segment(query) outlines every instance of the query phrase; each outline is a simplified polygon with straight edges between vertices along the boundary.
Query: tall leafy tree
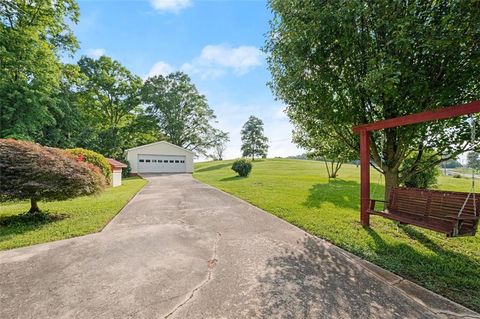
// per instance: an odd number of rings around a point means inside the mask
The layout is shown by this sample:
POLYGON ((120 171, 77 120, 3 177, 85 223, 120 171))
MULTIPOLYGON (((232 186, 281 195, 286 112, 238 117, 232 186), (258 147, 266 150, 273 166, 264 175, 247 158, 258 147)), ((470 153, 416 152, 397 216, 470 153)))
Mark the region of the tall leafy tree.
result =
MULTIPOLYGON (((273 78, 271 86, 276 96, 287 104, 287 114, 294 123, 317 124, 310 118, 324 123, 342 139, 346 146, 358 152, 358 138, 351 133, 351 126, 466 102, 480 98, 480 3, 471 1, 396 1, 376 0, 371 1, 353 0, 340 2, 332 0, 307 1, 293 0, 270 0, 269 5, 274 14, 265 47, 269 66, 273 78)), ((372 136, 371 158, 377 168, 385 175, 387 196, 390 189, 414 175, 473 147, 469 140, 469 122, 462 118, 405 127, 388 129, 372 136), (404 164, 405 159, 411 157, 415 159, 404 164)), ((317 138, 328 138, 327 134, 317 138)))
POLYGON ((268 150, 268 138, 264 134, 263 121, 255 116, 250 116, 243 126, 241 132, 241 138, 242 144, 241 148, 243 157, 251 157, 254 161, 255 156, 260 157, 266 157, 268 150))
POLYGON ((86 79, 85 83, 82 89, 82 102, 85 109, 93 118, 97 119, 95 124, 98 137, 92 148, 107 156, 116 157, 120 157, 125 148, 125 144, 129 139, 122 139, 122 134, 128 131, 131 126, 135 124, 136 116, 142 112, 140 105, 140 94, 142 86, 142 80, 118 62, 106 56, 102 56, 96 60, 88 57, 82 57, 78 63, 81 72, 85 75, 86 79))
POLYGON ((60 84, 61 66, 59 55, 64 54, 72 54, 78 47, 77 41, 71 30, 71 25, 79 21, 79 8, 74 0, 10 0, 12 1, 0 1, 0 137, 14 137, 34 140, 38 139, 45 125, 55 125, 54 113, 58 111, 58 102, 56 98, 60 84))
POLYGON ((206 155, 209 149, 216 145, 218 138, 223 132, 213 127, 212 124, 216 118, 212 109, 210 108, 204 95, 200 94, 195 86, 187 75, 181 72, 177 72, 164 76, 160 75, 147 79, 144 85, 142 95, 143 102, 146 106, 147 113, 155 118, 159 129, 171 143, 185 148, 194 151, 199 154, 206 155))
POLYGON ((79 90, 85 85, 86 77, 80 71, 78 65, 74 64, 66 64, 62 66, 62 71, 60 79, 60 86, 57 93, 53 96, 56 100, 56 107, 51 109, 51 113, 54 121, 43 126, 36 141, 43 145, 65 148, 70 148, 78 146, 90 146, 97 137, 95 126, 96 119, 88 113, 85 109, 83 100, 79 90))

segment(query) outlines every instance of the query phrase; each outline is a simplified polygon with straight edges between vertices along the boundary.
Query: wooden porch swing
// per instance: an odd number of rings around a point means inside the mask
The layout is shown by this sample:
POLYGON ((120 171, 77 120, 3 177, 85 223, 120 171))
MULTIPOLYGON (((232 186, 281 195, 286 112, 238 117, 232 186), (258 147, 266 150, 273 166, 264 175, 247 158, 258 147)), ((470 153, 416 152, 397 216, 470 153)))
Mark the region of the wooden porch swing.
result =
MULTIPOLYGON (((369 227, 370 215, 376 215, 406 224, 410 224, 445 234, 449 237, 466 236, 474 236, 477 229, 480 212, 480 194, 475 194, 475 177, 472 171, 472 188, 469 193, 419 189, 414 188, 396 187, 391 190, 388 201, 379 201, 385 203, 385 210, 377 210, 375 205, 379 200, 370 199, 370 132, 390 128, 456 117, 469 114, 480 113, 480 101, 475 101, 470 103, 399 117, 356 126, 352 128, 353 132, 360 135, 361 196, 360 219, 362 226, 369 227)), ((472 127, 472 141, 476 138, 472 127)))

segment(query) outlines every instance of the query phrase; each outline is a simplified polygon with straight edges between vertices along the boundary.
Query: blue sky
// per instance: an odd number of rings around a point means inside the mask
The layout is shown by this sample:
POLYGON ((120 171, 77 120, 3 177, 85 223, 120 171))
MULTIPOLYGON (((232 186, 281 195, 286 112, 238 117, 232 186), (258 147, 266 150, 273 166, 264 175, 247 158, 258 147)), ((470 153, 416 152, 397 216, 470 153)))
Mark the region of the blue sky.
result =
POLYGON ((234 158, 240 156, 240 128, 251 114, 259 117, 265 122, 265 132, 270 141, 269 157, 295 155, 303 152, 290 142, 292 127, 284 113, 282 103, 274 99, 270 90, 266 84, 270 79, 263 53, 259 50, 264 44, 264 36, 268 29, 268 22, 271 15, 264 1, 179 0, 111 1, 85 1, 79 0, 81 14, 80 22, 74 29, 82 47, 76 54, 96 57, 105 54, 119 61, 133 72, 142 77, 181 70, 189 74, 200 92, 206 96, 218 119, 217 127, 230 133, 231 140, 226 151, 226 158, 234 158))

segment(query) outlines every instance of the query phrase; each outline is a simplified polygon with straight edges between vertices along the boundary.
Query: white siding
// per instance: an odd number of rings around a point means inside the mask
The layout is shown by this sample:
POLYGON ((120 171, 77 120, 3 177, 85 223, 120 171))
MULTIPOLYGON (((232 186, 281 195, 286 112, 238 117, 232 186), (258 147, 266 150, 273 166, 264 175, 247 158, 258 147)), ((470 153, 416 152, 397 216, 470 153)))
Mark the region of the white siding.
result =
POLYGON ((121 186, 122 182, 122 169, 114 169, 112 173, 112 187, 114 187, 121 186))
POLYGON ((185 166, 184 168, 187 173, 193 173, 193 152, 187 150, 169 143, 163 141, 160 142, 149 144, 128 150, 126 151, 127 155, 127 159, 130 163, 132 173, 139 173, 138 167, 140 158, 150 155, 155 156, 162 156, 185 157, 184 161, 185 166))

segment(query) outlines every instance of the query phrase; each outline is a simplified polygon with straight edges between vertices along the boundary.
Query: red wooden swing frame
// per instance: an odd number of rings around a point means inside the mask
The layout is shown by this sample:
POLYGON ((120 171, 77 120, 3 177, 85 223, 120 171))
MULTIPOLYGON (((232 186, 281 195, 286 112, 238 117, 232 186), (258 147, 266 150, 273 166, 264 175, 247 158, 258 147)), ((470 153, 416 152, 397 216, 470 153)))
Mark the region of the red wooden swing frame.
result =
POLYGON ((480 113, 480 100, 464 104, 447 107, 434 110, 375 122, 352 127, 353 132, 360 136, 360 194, 361 201, 360 210, 360 221, 362 226, 369 227, 370 223, 369 205, 370 195, 370 132, 390 128, 403 126, 427 122, 437 120, 447 119, 476 113, 480 113))

